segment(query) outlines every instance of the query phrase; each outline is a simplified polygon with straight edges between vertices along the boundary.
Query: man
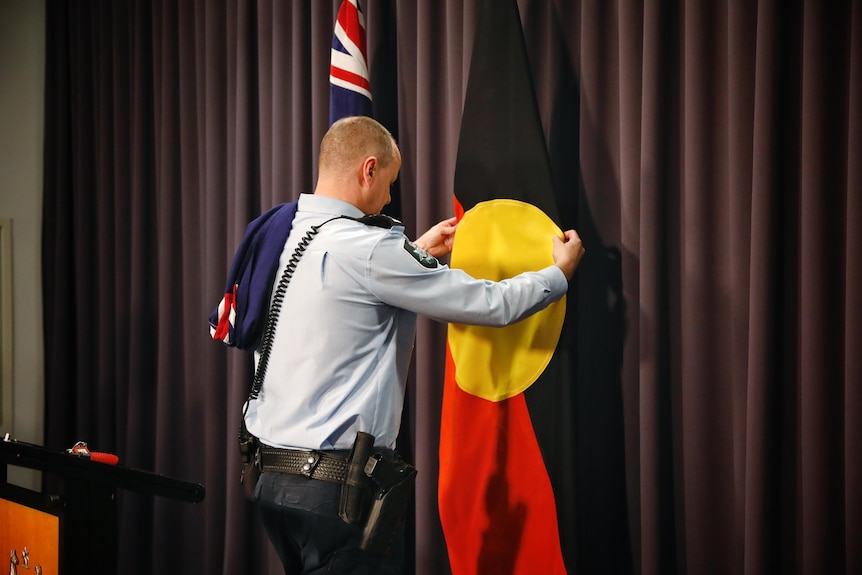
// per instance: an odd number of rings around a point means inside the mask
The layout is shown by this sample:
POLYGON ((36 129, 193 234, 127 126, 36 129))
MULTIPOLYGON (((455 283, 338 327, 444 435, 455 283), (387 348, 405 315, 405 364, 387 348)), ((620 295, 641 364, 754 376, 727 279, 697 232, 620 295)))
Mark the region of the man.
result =
MULTIPOLYGON (((341 472, 360 431, 372 435, 375 450, 389 453, 394 447, 399 429, 409 362, 412 353, 417 313, 443 322, 503 326, 519 321, 562 297, 584 252, 579 236, 571 229, 561 237, 548 238, 555 265, 500 282, 477 280, 439 263, 436 258, 450 253, 456 227, 455 218, 440 222, 413 243, 406 239, 402 225, 384 216, 363 218, 378 213, 390 200, 390 187, 398 176, 402 160, 395 140, 383 126, 368 117, 347 117, 333 124, 322 140, 319 153, 319 175, 314 194, 303 194, 279 262, 276 281, 288 270, 289 282, 273 335, 262 387, 248 403, 244 421, 249 431, 261 441, 262 473, 254 494, 265 528, 288 573, 380 573, 400 570, 400 552, 381 556, 357 548, 363 527, 343 521, 339 516, 343 479, 341 472), (307 458, 310 465, 317 466, 317 458, 334 465, 318 475, 308 467, 295 467, 307 458)), ((256 366, 261 362, 261 350, 255 352, 256 366)))

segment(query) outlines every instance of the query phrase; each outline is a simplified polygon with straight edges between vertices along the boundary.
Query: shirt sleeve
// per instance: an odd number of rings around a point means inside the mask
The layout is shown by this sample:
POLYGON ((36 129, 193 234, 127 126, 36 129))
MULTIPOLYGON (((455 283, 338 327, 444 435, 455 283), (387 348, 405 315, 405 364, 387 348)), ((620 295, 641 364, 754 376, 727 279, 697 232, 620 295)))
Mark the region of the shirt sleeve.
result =
POLYGON ((568 283, 564 274, 555 264, 534 272, 526 272, 509 279, 497 282, 473 278, 462 270, 450 268, 411 244, 401 232, 391 229, 378 243, 368 259, 365 273, 368 289, 384 303, 411 311, 442 322, 489 326, 507 326, 543 309, 563 296, 567 291, 568 283))

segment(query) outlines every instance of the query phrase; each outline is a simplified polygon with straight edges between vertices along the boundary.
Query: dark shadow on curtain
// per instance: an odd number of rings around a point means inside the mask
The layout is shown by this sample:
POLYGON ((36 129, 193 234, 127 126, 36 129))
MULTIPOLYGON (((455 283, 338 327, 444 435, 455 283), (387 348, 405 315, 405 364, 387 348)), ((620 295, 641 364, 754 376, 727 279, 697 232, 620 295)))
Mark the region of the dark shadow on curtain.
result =
MULTIPOLYGON (((368 43, 375 42, 373 56, 373 60, 369 62, 373 100, 373 117, 391 131, 397 142, 399 138, 398 111, 398 87, 397 26, 396 5, 395 0, 383 0, 375 4, 375 9, 368 17, 375 16, 374 22, 368 21, 368 43), (372 37, 372 23, 374 32, 372 37)), ((391 203, 384 207, 382 212, 399 220, 403 219, 401 191, 401 182, 400 177, 391 188, 391 203)), ((369 45, 369 54, 373 47, 369 45)))

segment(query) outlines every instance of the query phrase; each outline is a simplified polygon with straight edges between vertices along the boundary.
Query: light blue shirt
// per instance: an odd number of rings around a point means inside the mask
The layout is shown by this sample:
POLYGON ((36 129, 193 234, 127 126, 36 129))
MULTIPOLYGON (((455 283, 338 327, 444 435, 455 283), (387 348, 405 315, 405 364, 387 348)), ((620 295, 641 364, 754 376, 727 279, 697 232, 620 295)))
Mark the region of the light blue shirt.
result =
MULTIPOLYGON (((499 282, 474 279, 464 272, 441 264, 408 242, 401 224, 386 229, 343 218, 326 223, 301 257, 289 285, 278 321, 266 375, 259 398, 250 402, 246 416, 247 429, 269 446, 305 449, 350 449, 358 430, 375 435, 375 446, 393 448, 399 429, 409 363, 412 355, 417 313, 442 322, 496 326, 513 324, 564 296, 569 282, 556 265, 499 282)), ((363 217, 361 211, 346 202, 328 197, 303 194, 275 276, 277 283, 299 241, 310 228, 338 216, 363 217)))

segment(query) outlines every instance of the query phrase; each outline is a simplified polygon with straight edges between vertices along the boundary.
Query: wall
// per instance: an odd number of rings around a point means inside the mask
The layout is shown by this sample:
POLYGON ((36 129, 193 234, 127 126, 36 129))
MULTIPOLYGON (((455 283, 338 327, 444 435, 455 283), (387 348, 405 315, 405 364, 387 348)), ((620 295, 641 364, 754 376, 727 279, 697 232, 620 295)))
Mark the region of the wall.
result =
MULTIPOLYGON (((11 218, 13 281, 13 426, 11 434, 15 439, 35 443, 43 443, 44 397, 41 260, 41 243, 45 54, 45 4, 43 0, 0 0, 0 218, 11 218)), ((18 468, 10 468, 9 481, 35 490, 38 486, 38 473, 18 468)))

